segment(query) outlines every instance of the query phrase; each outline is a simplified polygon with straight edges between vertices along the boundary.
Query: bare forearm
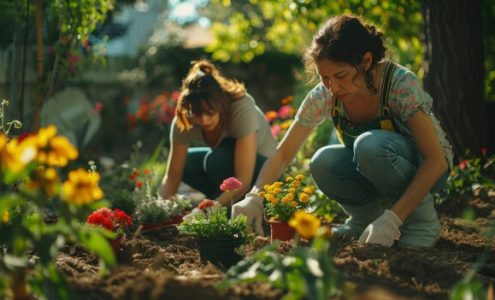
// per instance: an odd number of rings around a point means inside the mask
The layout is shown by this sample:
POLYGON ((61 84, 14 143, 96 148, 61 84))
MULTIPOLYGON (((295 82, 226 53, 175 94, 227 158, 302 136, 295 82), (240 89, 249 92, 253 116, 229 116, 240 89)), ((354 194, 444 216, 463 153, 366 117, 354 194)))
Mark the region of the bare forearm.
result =
POLYGON ((160 187, 159 194, 163 199, 167 199, 176 194, 178 190, 179 184, 180 186, 180 181, 176 180, 173 180, 169 178, 165 177, 160 187))
POLYGON ((262 189, 265 184, 270 184, 277 180, 282 174, 289 164, 290 162, 283 159, 281 155, 277 154, 270 156, 264 164, 257 179, 255 184, 250 192, 257 192, 262 189))
POLYGON ((444 173, 447 170, 448 166, 445 160, 430 160, 432 161, 425 160, 416 173, 416 174, 404 193, 401 197, 393 206, 391 210, 396 214, 404 221, 422 200, 432 188, 436 182, 444 173))

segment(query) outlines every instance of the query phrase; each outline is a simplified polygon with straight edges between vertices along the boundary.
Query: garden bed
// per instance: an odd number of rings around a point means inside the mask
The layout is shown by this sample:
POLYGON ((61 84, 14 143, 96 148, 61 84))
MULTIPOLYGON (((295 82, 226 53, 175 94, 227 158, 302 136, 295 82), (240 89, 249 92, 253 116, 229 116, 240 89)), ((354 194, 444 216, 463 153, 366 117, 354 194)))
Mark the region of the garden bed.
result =
MULTIPOLYGON (((495 241, 483 239, 482 231, 495 220, 495 191, 489 191, 470 197, 460 197, 448 200, 438 207, 442 225, 442 236, 434 249, 411 249, 387 248, 375 245, 358 246, 356 241, 334 241, 334 262, 343 275, 349 289, 366 299, 446 299, 450 290, 472 267, 481 257, 485 257, 483 266, 479 268, 475 276, 487 284, 495 285, 495 241), (462 220, 461 215, 467 207, 471 208, 476 217, 474 223, 462 220)), ((130 237, 122 243, 122 251, 118 257, 119 265, 103 277, 99 276, 98 259, 78 245, 67 246, 56 260, 56 264, 65 275, 70 284, 83 299, 280 299, 283 294, 266 283, 235 286, 224 292, 217 291, 214 286, 225 277, 223 272, 211 264, 201 265, 196 244, 192 238, 178 235, 175 228, 164 228, 160 230, 130 237)), ((270 238, 258 237, 253 245, 246 249, 247 256, 268 243, 270 238)), ((292 247, 292 242, 281 242, 280 252, 292 247)))

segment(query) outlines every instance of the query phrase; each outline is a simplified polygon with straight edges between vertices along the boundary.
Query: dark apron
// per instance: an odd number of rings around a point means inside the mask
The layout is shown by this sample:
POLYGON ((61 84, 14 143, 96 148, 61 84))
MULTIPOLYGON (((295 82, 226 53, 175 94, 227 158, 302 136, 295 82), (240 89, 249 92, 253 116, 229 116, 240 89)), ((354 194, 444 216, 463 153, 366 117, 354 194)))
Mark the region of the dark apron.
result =
POLYGON ((339 141, 347 147, 352 149, 355 140, 358 136, 367 131, 381 129, 383 130, 396 131, 392 121, 392 117, 388 103, 389 92, 391 88, 392 75, 396 67, 395 63, 387 62, 380 90, 379 101, 381 105, 380 115, 372 121, 362 124, 357 124, 342 116, 341 112, 342 110, 342 104, 340 100, 336 98, 334 100, 334 104, 332 110, 332 117, 339 141))

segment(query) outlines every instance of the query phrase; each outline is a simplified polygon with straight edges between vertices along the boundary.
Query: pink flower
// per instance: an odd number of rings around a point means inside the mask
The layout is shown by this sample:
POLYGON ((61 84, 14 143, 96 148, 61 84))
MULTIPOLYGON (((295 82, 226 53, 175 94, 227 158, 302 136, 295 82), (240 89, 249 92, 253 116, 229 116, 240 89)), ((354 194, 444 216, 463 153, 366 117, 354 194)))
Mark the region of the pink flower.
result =
POLYGON ((486 157, 488 153, 488 149, 486 147, 482 147, 484 148, 481 148, 481 152, 484 157, 486 157))
POLYGON ((286 119, 292 117, 294 114, 294 108, 289 105, 285 105, 281 106, 278 112, 278 117, 282 119, 286 119))
POLYGON ((101 113, 102 109, 103 111, 104 105, 104 104, 100 102, 96 102, 94 108, 94 112, 97 113, 101 113))
POLYGON ((236 190, 242 188, 243 184, 237 178, 233 177, 228 177, 230 178, 225 179, 221 185, 220 184, 220 189, 221 191, 236 190))
POLYGON ((469 162, 468 160, 462 160, 459 165, 459 167, 462 171, 463 170, 468 166, 469 162))
POLYGON ((271 127, 271 133, 274 138, 277 139, 280 134, 281 134, 282 130, 280 126, 281 125, 275 124, 272 126, 271 127))

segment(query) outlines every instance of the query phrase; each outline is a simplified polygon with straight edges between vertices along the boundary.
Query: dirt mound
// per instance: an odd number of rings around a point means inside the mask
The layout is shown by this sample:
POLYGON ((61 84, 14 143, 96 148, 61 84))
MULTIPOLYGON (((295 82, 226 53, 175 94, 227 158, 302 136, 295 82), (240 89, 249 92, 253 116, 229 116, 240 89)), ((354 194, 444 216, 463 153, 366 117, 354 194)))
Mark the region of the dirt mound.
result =
MULTIPOLYGON (((430 249, 402 248, 395 247, 389 248, 376 245, 358 245, 356 241, 338 240, 334 242, 334 263, 341 271, 348 286, 353 286, 358 299, 446 299, 453 285, 458 281, 477 263, 483 262, 474 275, 487 284, 495 284, 495 241, 484 238, 485 229, 495 221, 495 191, 476 193, 473 197, 461 197, 447 201, 438 207, 442 225, 441 237, 436 246, 430 249), (476 220, 470 222, 460 219, 467 207, 476 220)), ((211 264, 201 265, 195 241, 191 238, 178 235, 175 228, 166 228, 158 231, 135 235, 122 242, 122 251, 118 257, 119 265, 108 274, 101 276, 97 258, 78 245, 67 246, 57 259, 56 263, 74 289, 84 299, 279 299, 283 294, 266 283, 235 286, 226 291, 219 292, 215 287, 224 277, 224 273, 211 264)), ((268 238, 258 237, 253 244, 246 249, 247 256, 270 242, 268 238)), ((278 249, 282 254, 292 247, 292 243, 283 242, 278 249)))

